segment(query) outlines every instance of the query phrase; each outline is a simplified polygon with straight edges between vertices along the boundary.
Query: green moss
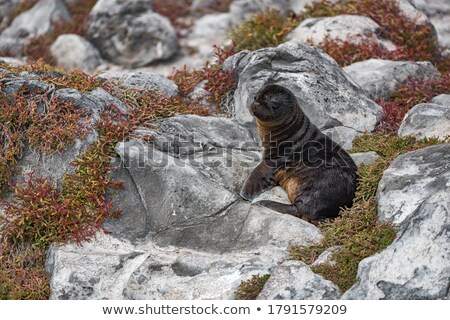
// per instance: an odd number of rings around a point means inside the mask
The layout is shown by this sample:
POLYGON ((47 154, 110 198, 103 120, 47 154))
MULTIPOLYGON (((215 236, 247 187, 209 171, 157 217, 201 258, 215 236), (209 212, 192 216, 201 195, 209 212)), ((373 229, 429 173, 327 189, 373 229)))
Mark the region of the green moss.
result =
POLYGON ((400 154, 443 142, 436 139, 427 139, 417 140, 412 137, 400 137, 388 132, 378 132, 371 134, 367 134, 357 138, 351 152, 360 152, 375 151, 381 156, 376 162, 370 165, 361 165, 358 170, 359 176, 359 184, 352 208, 342 210, 340 217, 332 221, 324 222, 320 226, 325 238, 317 245, 306 247, 290 247, 290 258, 304 261, 310 265, 323 251, 334 246, 343 246, 340 250, 332 255, 332 260, 336 261, 336 265, 324 264, 312 267, 314 272, 318 273, 337 284, 342 291, 349 289, 356 281, 357 268, 360 261, 387 247, 395 239, 396 235, 393 226, 378 221, 375 196, 378 185, 383 173, 394 159, 400 154))
POLYGON ((231 30, 230 37, 236 45, 236 51, 247 50, 255 50, 268 47, 275 47, 286 41, 286 36, 298 25, 299 21, 293 17, 284 17, 275 9, 266 9, 262 13, 257 13, 243 23, 231 30))
POLYGON ((241 300, 255 300, 256 298, 262 290, 265 284, 269 280, 270 275, 268 274, 261 276, 259 274, 252 276, 251 280, 246 281, 242 281, 238 289, 235 294, 236 295, 236 299, 241 300))

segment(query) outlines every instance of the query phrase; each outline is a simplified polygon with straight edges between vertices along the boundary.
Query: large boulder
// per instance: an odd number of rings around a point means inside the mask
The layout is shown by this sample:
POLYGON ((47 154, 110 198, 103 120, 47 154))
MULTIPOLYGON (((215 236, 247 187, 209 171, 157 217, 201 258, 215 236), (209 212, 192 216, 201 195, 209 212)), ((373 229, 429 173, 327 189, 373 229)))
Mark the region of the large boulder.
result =
POLYGON ((370 18, 364 16, 350 15, 339 15, 334 17, 314 18, 310 18, 305 20, 287 36, 289 40, 298 43, 306 43, 318 46, 327 38, 338 41, 348 40, 352 43, 358 44, 365 40, 369 36, 381 46, 389 50, 395 50, 395 46, 390 40, 381 38, 377 35, 381 33, 380 26, 370 18))
POLYGON ((159 74, 152 72, 131 72, 109 71, 101 73, 97 77, 108 80, 121 86, 127 88, 141 90, 155 90, 161 93, 166 96, 171 97, 177 96, 179 93, 178 86, 174 82, 163 76, 159 74))
POLYGON ((344 294, 343 299, 389 299, 393 300, 414 299, 449 299, 450 257, 450 236, 449 232, 450 222, 450 190, 448 182, 447 187, 443 186, 440 191, 435 192, 428 198, 418 205, 405 222, 404 226, 395 241, 383 251, 362 261, 359 266, 357 278, 358 282, 344 294))
POLYGON ((274 251, 269 245, 256 250, 219 253, 210 253, 175 247, 160 247, 149 242, 136 245, 100 232, 94 240, 80 245, 69 244, 59 247, 53 246, 48 254, 47 270, 52 274, 50 284, 52 289, 50 298, 62 300, 73 299, 146 299, 235 299, 234 294, 240 283, 258 274, 268 274, 284 256, 281 250, 274 251))
POLYGON ((284 262, 274 269, 260 294, 257 297, 258 300, 334 300, 340 298, 339 289, 330 281, 316 274, 303 262, 290 260, 284 262))
POLYGON ((408 217, 416 211, 419 205, 431 196, 447 189, 450 184, 450 144, 437 145, 404 154, 395 159, 389 167, 384 173, 378 187, 377 194, 377 201, 378 205, 377 209, 380 220, 384 222, 391 222, 402 225, 406 223, 408 217))
POLYGON ((440 105, 446 106, 450 106, 450 94, 441 94, 432 98, 431 103, 434 103, 440 105))
POLYGON ((106 235, 100 232, 94 241, 80 245, 66 245, 52 248, 48 256, 47 267, 51 274, 52 299, 232 299, 240 283, 257 274, 268 274, 282 260, 287 258, 287 247, 291 245, 308 245, 319 242, 322 236, 316 227, 298 218, 277 213, 267 208, 253 205, 240 199, 237 192, 261 156, 248 131, 234 120, 224 118, 189 116, 180 116, 155 122, 151 129, 141 128, 135 132, 136 139, 120 143, 115 148, 121 159, 117 159, 111 176, 124 182, 124 190, 119 190, 114 194, 113 204, 123 212, 118 219, 109 219, 104 226, 110 233, 106 235), (145 142, 144 137, 152 136, 152 143, 145 142))
POLYGON ((428 138, 435 137, 443 139, 450 137, 450 104, 443 105, 432 103, 423 103, 415 106, 408 111, 399 128, 398 131, 399 136, 406 136, 410 135, 419 138, 428 138))
POLYGON ((251 52, 243 51, 226 60, 224 66, 227 71, 233 71, 238 82, 237 88, 234 94, 234 115, 239 122, 255 130, 254 119, 247 108, 253 100, 254 96, 263 85, 274 82, 285 86, 293 92, 299 104, 304 112, 317 127, 324 132, 330 134, 335 141, 342 144, 346 148, 351 148, 353 139, 367 131, 373 131, 381 118, 382 108, 366 96, 365 92, 355 84, 336 63, 332 58, 325 54, 322 50, 302 44, 286 43, 274 48, 266 48, 251 52))
POLYGON ((378 59, 371 59, 354 63, 344 68, 344 70, 361 88, 365 90, 372 99, 381 98, 388 98, 390 92, 394 91, 396 86, 409 79, 419 81, 439 77, 439 73, 432 63, 428 62, 398 61, 394 61, 378 59))
POLYGON ((64 4, 61 0, 40 0, 33 8, 17 16, 8 28, 4 30, 0 36, 0 49, 9 51, 9 53, 18 56, 22 55, 25 43, 28 38, 45 34, 53 30, 56 23, 59 22, 69 21, 71 19, 68 11, 64 4))
POLYGON ((87 24, 86 36, 100 51, 103 58, 114 63, 130 67, 138 67, 147 65, 158 60, 165 60, 170 58, 177 52, 178 46, 175 31, 168 19, 152 11, 152 0, 135 0, 131 1, 109 0, 99 0, 91 12, 87 24))
POLYGON ((63 34, 58 37, 51 47, 50 50, 53 56, 56 60, 57 65, 67 71, 74 69, 79 69, 87 73, 93 72, 98 66, 102 64, 102 59, 97 49, 88 41, 79 35, 73 34, 63 34))

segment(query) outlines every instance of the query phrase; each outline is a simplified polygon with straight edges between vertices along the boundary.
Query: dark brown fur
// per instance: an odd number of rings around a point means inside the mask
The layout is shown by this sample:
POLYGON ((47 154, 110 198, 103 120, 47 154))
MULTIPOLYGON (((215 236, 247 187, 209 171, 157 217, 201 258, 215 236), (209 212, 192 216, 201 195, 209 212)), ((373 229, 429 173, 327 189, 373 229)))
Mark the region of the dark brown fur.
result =
POLYGON ((264 151, 263 159, 251 174, 241 191, 241 196, 247 200, 252 200, 264 191, 276 185, 282 186, 287 193, 292 204, 288 205, 272 201, 259 201, 258 204, 263 205, 279 212, 293 215, 310 221, 337 217, 341 207, 351 207, 355 193, 357 182, 357 167, 347 152, 325 135, 308 119, 299 106, 294 95, 287 89, 278 85, 271 84, 264 87, 260 90, 250 108, 251 113, 255 116, 264 151))

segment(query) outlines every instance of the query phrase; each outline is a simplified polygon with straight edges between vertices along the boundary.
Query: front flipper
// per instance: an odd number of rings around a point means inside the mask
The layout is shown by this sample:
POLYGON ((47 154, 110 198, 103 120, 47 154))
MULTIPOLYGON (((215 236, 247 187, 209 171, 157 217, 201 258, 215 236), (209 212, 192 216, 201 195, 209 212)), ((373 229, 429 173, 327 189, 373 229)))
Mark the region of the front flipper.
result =
POLYGON ((250 176, 245 183, 240 193, 241 197, 246 200, 250 201, 254 199, 264 191, 268 190, 275 185, 273 179, 273 175, 275 171, 276 167, 274 165, 273 167, 264 161, 262 161, 252 172, 250 176))
POLYGON ((302 214, 299 210, 297 206, 294 204, 286 204, 273 201, 269 200, 262 200, 255 203, 259 205, 266 207, 283 214, 288 214, 310 222, 312 222, 312 219, 306 215, 302 214))

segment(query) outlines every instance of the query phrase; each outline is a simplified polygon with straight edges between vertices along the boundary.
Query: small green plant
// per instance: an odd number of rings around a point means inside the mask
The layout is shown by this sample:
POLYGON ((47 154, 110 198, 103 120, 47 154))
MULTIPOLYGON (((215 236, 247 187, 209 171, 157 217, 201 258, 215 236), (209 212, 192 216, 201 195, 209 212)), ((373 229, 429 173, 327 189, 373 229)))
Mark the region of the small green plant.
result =
POLYGON ((262 276, 258 275, 253 275, 251 279, 247 281, 242 281, 238 289, 235 294, 237 300, 255 300, 259 294, 262 290, 265 284, 271 275, 267 274, 262 276))
POLYGON ((395 239, 396 235, 393 226, 378 221, 375 198, 377 187, 383 173, 394 159, 400 154, 440 143, 438 139, 430 139, 416 140, 412 137, 399 137, 395 134, 382 131, 358 137, 351 152, 359 152, 376 151, 381 157, 371 165, 362 165, 359 169, 359 184, 352 208, 343 210, 339 218, 319 225, 324 235, 322 242, 317 245, 306 247, 290 247, 291 258, 303 261, 310 264, 323 252, 328 248, 335 246, 341 246, 340 250, 332 255, 335 265, 323 264, 312 267, 313 271, 334 282, 343 292, 350 288, 356 281, 357 268, 360 261, 387 247, 395 239))
POLYGON ((231 30, 230 37, 236 44, 235 51, 247 50, 251 50, 251 51, 267 47, 275 47, 287 40, 286 36, 298 25, 299 21, 294 17, 283 17, 278 10, 266 8, 263 12, 257 13, 243 23, 231 30))

